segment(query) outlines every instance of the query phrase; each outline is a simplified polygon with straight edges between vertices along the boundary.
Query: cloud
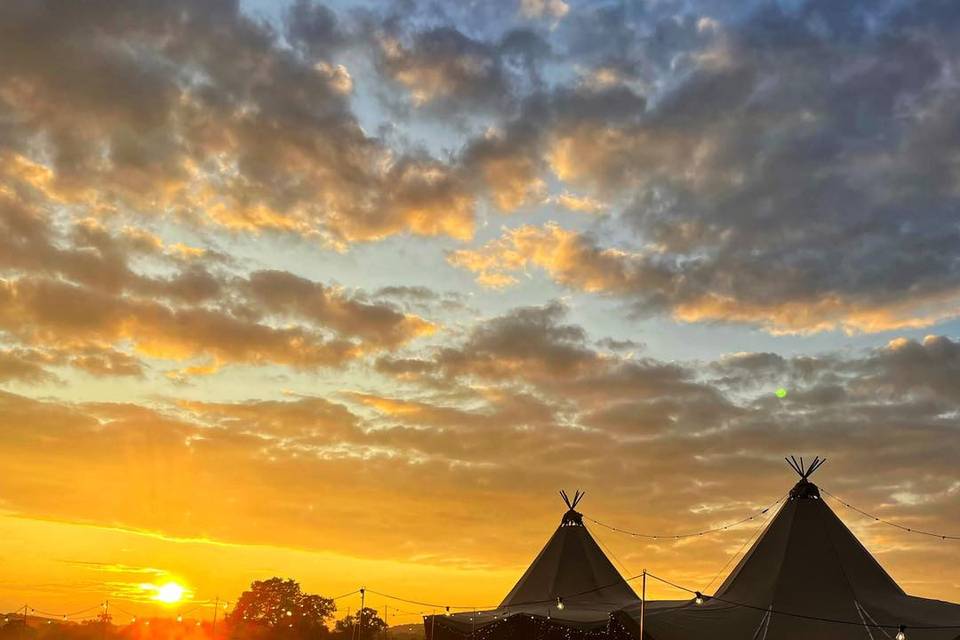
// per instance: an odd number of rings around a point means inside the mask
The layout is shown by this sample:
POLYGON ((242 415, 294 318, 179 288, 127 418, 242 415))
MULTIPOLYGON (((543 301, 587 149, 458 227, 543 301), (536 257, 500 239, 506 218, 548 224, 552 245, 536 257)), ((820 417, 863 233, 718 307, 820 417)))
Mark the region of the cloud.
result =
POLYGON ((501 106, 497 103, 511 95, 509 81, 501 65, 495 48, 466 36, 457 30, 448 26, 415 33, 409 47, 396 37, 385 34, 380 37, 380 62, 385 73, 407 89, 415 106, 442 103, 476 102, 494 107, 501 106))
MULTIPOLYGON (((832 461, 820 474, 821 485, 858 505, 919 527, 945 531, 955 527, 955 416, 960 398, 956 384, 958 343, 946 337, 896 341, 872 350, 806 356, 742 353, 704 363, 669 363, 650 358, 617 357, 594 350, 589 333, 569 321, 561 304, 516 309, 483 322, 456 344, 424 349, 415 360, 383 360, 382 374, 396 373, 403 392, 343 390, 334 397, 297 396, 229 402, 171 401, 151 407, 125 404, 41 401, 0 393, 5 447, 0 455, 12 483, 6 507, 32 516, 103 523, 179 536, 293 546, 375 556, 428 557, 442 563, 465 557, 494 566, 518 566, 529 559, 522 551, 502 547, 503 520, 489 517, 491 509, 523 510, 537 517, 510 529, 535 548, 561 507, 542 500, 559 486, 579 485, 594 496, 588 514, 632 528, 669 533, 704 528, 734 520, 773 501, 794 482, 780 459, 784 453, 823 454, 832 461), (440 511, 428 520, 407 517, 425 499, 440 511), (772 394, 777 385, 790 389, 784 400, 772 394), (467 538, 451 535, 466 526, 474 533, 467 538), (308 509, 323 494, 323 512, 308 509)), ((644 559, 708 580, 749 531, 696 540, 683 547, 664 542, 629 550, 600 530, 625 563, 644 559)), ((922 539, 897 537, 840 511, 898 577, 916 575, 946 551, 922 539)), ((941 595, 952 587, 937 583, 941 595)))
POLYGON ((502 212, 509 213, 525 205, 542 201, 547 187, 542 177, 545 167, 542 159, 536 155, 534 146, 536 133, 532 130, 522 131, 518 127, 505 132, 490 131, 482 138, 475 140, 464 150, 461 160, 467 173, 479 175, 481 188, 485 188, 496 208, 502 212))
POLYGON ((960 292, 945 282, 943 291, 897 299, 889 292, 852 292, 847 296, 816 291, 793 291, 794 299, 789 298, 790 281, 778 280, 780 266, 770 265, 768 272, 753 271, 755 265, 738 263, 744 270, 737 274, 719 269, 717 263, 706 256, 685 261, 681 255, 648 245, 641 252, 601 247, 595 238, 551 223, 538 228, 528 225, 506 230, 502 236, 476 249, 462 249, 449 252, 447 262, 475 273, 478 284, 491 288, 505 288, 517 283, 515 274, 533 267, 544 270, 555 282, 576 290, 620 297, 631 302, 639 313, 670 312, 675 319, 687 322, 733 322, 758 326, 774 334, 804 334, 837 329, 852 333, 926 327, 954 316, 960 302, 960 292))
POLYGON ((288 10, 285 17, 286 39, 312 58, 324 61, 329 60, 338 49, 348 44, 350 37, 338 15, 326 5, 308 0, 296 0, 288 10))
MULTIPOLYGON (((952 151, 957 134, 949 106, 955 102, 955 87, 946 79, 954 47, 955 12, 945 9, 918 11, 903 8, 870 18, 866 8, 833 8, 811 1, 791 8, 762 4, 736 25, 694 15, 669 18, 656 13, 641 19, 611 7, 575 12, 564 21, 590 26, 594 47, 563 31, 571 58, 583 65, 576 79, 527 96, 520 113, 499 129, 524 136, 511 158, 531 158, 524 166, 515 160, 503 182, 502 209, 530 200, 523 187, 550 172, 581 198, 608 202, 620 218, 605 227, 604 236, 615 238, 615 247, 573 231, 522 226, 479 249, 454 253, 453 261, 478 273, 481 284, 503 288, 514 281, 516 270, 537 265, 566 287, 620 296, 642 312, 668 313, 685 322, 728 322, 758 326, 773 333, 868 332, 927 327, 960 314, 958 231, 951 217, 958 204, 952 151), (616 60, 605 46, 628 36, 674 58, 644 62, 648 46, 624 49, 616 60), (590 258, 581 269, 569 259, 575 253, 590 258)), ((515 140, 509 132, 498 145, 507 150, 515 140)))
POLYGON ((555 303, 542 307, 531 307, 518 309, 511 313, 486 322, 473 330, 465 344, 457 348, 443 348, 436 361, 450 376, 471 375, 489 379, 511 377, 528 380, 544 377, 571 376, 598 366, 598 358, 586 346, 586 334, 581 327, 560 323, 566 308, 555 303))
POLYGON ((305 2, 294 3, 285 22, 292 52, 269 26, 244 16, 236 4, 204 4, 167 0, 149 5, 127 5, 121 10, 102 2, 67 9, 56 2, 5 4, 2 20, 11 27, 3 46, 4 58, 12 61, 0 86, 0 110, 5 120, 19 123, 15 131, 4 128, 0 149, 41 164, 50 173, 48 190, 63 203, 97 215, 131 209, 146 215, 166 215, 238 231, 298 233, 339 246, 400 233, 470 237, 473 224, 472 196, 460 186, 447 166, 427 156, 399 154, 365 133, 350 110, 348 95, 352 82, 348 70, 328 60, 350 37, 327 7, 305 2))
POLYGON ((431 334, 437 330, 436 326, 416 316, 405 315, 384 304, 372 304, 358 301, 313 281, 280 271, 258 271, 251 274, 243 286, 248 293, 255 309, 268 315, 284 316, 305 319, 318 325, 328 327, 341 335, 358 337, 375 347, 394 347, 420 336, 431 334))
POLYGON ((263 270, 237 275, 233 273, 238 265, 215 252, 168 244, 143 229, 111 228, 93 220, 59 224, 30 198, 5 198, 0 198, 0 301, 0 335, 26 349, 5 352, 6 378, 49 379, 48 367, 72 367, 95 376, 118 375, 143 376, 145 368, 140 358, 149 357, 187 363, 178 376, 211 373, 228 364, 278 364, 304 369, 342 365, 365 354, 399 346, 437 330, 434 324, 383 302, 367 302, 362 291, 354 294, 283 271, 263 270))
POLYGON ((586 196, 578 196, 574 194, 567 193, 563 193, 549 198, 548 197, 547 202, 555 204, 568 210, 576 212, 593 214, 601 212, 607 209, 608 205, 602 202, 586 196))
POLYGON ((520 0, 520 11, 522 15, 528 18, 549 18, 558 20, 564 17, 569 11, 569 5, 562 0, 520 0))
POLYGON ((34 352, 17 349, 0 350, 0 382, 5 383, 15 381, 30 383, 50 380, 55 378, 43 366, 43 358, 34 352))
POLYGON ((15 281, 0 281, 0 328, 27 344, 77 346, 81 348, 90 343, 111 344, 129 341, 141 355, 179 361, 208 356, 219 363, 280 364, 307 368, 337 365, 356 355, 356 346, 342 340, 328 340, 307 328, 275 328, 202 307, 176 308, 150 301, 113 297, 73 285, 42 278, 22 278, 15 281))
POLYGON ((640 283, 651 281, 667 282, 671 274, 664 268, 658 268, 642 257, 617 250, 599 248, 591 238, 552 223, 541 227, 527 225, 506 231, 501 238, 491 241, 478 249, 462 249, 451 252, 448 256, 449 263, 476 273, 478 282, 489 287, 504 287, 515 283, 516 279, 512 274, 530 267, 540 267, 559 283, 588 292, 628 293, 635 287, 642 292, 640 283))
POLYGON ((384 14, 368 13, 366 23, 367 38, 374 51, 373 59, 380 76, 390 84, 380 96, 386 106, 404 117, 423 115, 443 118, 459 126, 467 126, 474 116, 496 116, 516 112, 524 95, 542 85, 541 66, 551 55, 550 43, 537 31, 525 26, 508 25, 494 37, 483 37, 470 28, 470 21, 479 13, 496 10, 492 3, 482 8, 417 6, 414 2, 403 15, 398 12, 384 14))

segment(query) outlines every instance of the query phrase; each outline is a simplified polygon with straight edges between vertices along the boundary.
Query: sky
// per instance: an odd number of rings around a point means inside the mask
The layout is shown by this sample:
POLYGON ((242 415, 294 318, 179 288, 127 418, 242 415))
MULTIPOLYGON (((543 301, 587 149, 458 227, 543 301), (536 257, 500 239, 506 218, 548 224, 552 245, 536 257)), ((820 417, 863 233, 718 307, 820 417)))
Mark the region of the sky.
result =
MULTIPOLYGON (((783 456, 827 457, 815 481, 859 508, 913 528, 960 535, 960 16, 960 6, 948 1, 516 0, 387 3, 149 0, 8 0, 0 4, 0 541, 0 607, 72 612, 109 598, 123 615, 172 615, 187 606, 158 604, 155 588, 174 580, 207 618, 215 598, 231 600, 256 578, 293 577, 309 592, 333 597, 360 587, 431 603, 485 607, 501 600, 556 527, 564 509, 556 491, 585 489, 584 514, 628 530, 669 535, 721 526, 757 512, 785 494, 796 480, 783 456)), ((758 530, 763 518, 723 533, 684 541, 642 540, 590 526, 625 576, 647 569, 684 585, 708 587, 758 530)), ((899 532, 833 503, 833 507, 902 586, 917 595, 960 601, 957 542, 899 532)), ((394 602, 396 621, 415 621, 424 607, 394 602)))

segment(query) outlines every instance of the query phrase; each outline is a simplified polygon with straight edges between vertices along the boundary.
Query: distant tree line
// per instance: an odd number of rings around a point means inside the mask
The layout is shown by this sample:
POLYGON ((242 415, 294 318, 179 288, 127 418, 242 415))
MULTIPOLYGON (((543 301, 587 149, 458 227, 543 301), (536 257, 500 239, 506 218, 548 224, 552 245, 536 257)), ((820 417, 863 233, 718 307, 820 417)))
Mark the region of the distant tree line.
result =
POLYGON ((336 619, 336 606, 334 600, 318 595, 304 593, 296 580, 276 578, 256 581, 240 596, 232 610, 217 627, 214 639, 212 626, 209 621, 199 624, 178 622, 172 619, 153 619, 132 624, 115 626, 109 616, 101 615, 99 619, 76 623, 30 617, 25 624, 22 616, 11 615, 0 621, 0 640, 333 640, 382 640, 388 627, 376 610, 368 607, 336 619))
POLYGON ((376 610, 368 607, 337 620, 332 631, 327 624, 335 617, 336 605, 332 599, 316 595, 303 593, 299 584, 291 579, 272 578, 268 580, 253 582, 250 589, 243 592, 228 618, 231 640, 264 640, 277 637, 304 640, 331 636, 345 640, 374 640, 387 629, 387 624, 378 614, 376 610))

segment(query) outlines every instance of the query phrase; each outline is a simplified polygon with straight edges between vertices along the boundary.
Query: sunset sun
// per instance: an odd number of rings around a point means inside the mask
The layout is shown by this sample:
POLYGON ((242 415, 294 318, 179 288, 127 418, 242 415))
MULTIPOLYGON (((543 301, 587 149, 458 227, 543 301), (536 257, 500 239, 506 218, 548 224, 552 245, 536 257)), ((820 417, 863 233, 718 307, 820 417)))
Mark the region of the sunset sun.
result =
POLYGON ((183 597, 185 590, 182 586, 174 582, 170 582, 158 587, 154 599, 164 603, 172 604, 180 601, 183 597))

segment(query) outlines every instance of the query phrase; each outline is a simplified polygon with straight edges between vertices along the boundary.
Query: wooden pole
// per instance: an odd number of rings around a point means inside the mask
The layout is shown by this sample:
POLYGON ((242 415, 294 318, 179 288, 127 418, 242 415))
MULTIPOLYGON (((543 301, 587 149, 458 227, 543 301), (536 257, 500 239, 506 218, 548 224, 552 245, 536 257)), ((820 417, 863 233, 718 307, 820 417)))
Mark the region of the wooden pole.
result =
POLYGON ((215 605, 212 623, 211 638, 215 638, 216 630, 217 616, 219 608, 219 596, 216 596, 215 601, 215 605))
POLYGON ((361 607, 359 612, 358 627, 358 640, 362 640, 362 631, 363 619, 365 603, 365 588, 361 587, 360 591, 361 599, 361 607))
POLYGON ((646 577, 647 573, 645 568, 642 575, 642 587, 641 604, 640 627, 640 640, 643 640, 645 614, 646 592, 646 577))

